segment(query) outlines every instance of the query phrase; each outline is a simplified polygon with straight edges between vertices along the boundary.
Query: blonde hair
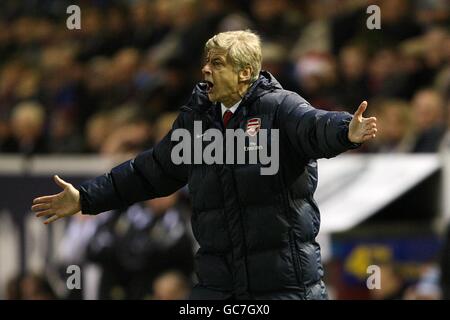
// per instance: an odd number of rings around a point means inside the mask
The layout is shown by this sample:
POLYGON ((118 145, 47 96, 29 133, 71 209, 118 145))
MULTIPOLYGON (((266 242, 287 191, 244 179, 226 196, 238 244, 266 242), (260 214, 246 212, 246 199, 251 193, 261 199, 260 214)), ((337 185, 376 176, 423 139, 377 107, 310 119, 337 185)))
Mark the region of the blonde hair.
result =
POLYGON ((45 121, 45 112, 44 107, 40 104, 36 102, 32 101, 26 101, 20 103, 14 107, 12 111, 11 118, 14 121, 27 121, 27 123, 32 124, 37 127, 41 127, 45 121))
POLYGON ((259 73, 261 69, 262 60, 261 43, 259 36, 249 30, 243 31, 228 31, 217 34, 208 40, 205 45, 205 49, 206 53, 213 49, 217 49, 226 51, 236 71, 239 71, 246 67, 251 67, 251 82, 255 81, 259 76, 259 73))

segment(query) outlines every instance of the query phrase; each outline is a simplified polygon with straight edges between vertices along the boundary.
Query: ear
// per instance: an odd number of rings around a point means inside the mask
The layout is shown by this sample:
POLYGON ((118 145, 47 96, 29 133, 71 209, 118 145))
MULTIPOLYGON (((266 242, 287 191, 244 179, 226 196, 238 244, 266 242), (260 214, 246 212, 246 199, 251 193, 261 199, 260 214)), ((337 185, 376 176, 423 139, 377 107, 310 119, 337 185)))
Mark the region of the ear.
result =
POLYGON ((238 76, 238 81, 241 82, 249 82, 251 78, 251 70, 250 66, 246 66, 248 67, 244 67, 241 71, 240 69, 238 76))

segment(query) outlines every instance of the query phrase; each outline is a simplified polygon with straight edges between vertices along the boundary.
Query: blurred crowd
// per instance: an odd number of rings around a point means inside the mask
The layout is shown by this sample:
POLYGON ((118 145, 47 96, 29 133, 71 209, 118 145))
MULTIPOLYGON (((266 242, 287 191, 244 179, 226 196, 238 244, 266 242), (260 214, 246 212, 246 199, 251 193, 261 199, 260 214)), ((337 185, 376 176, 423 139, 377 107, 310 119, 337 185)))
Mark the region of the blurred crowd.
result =
POLYGON ((450 64, 449 3, 444 0, 330 0, 322 1, 258 0, 236 1, 206 0, 145 0, 78 1, 81 11, 81 30, 69 30, 66 26, 68 1, 7 1, 0 2, 0 153, 98 153, 107 154, 126 153, 128 148, 150 148, 157 140, 156 125, 169 112, 176 112, 189 96, 195 83, 201 79, 200 71, 203 58, 203 45, 210 36, 220 31, 250 28, 260 34, 263 41, 263 68, 273 73, 285 88, 299 93, 317 108, 354 112, 362 100, 369 100, 369 113, 380 118, 379 138, 357 152, 434 152, 438 150, 449 127, 450 64), (366 10, 371 3, 380 6, 381 29, 367 29, 366 22, 369 16, 366 10))
MULTIPOLYGON (((378 138, 353 152, 417 153, 436 152, 445 147, 450 148, 450 3, 446 0, 187 0, 75 0, 81 9, 81 30, 68 30, 66 8, 75 2, 66 0, 1 0, 0 5, 0 154, 73 154, 86 153, 130 157, 158 142, 169 130, 180 108, 187 100, 195 84, 200 80, 205 41, 220 31, 251 29, 261 36, 263 48, 263 69, 270 71, 286 89, 297 92, 317 108, 353 112, 364 99, 370 103, 367 114, 378 117, 378 138), (368 29, 366 22, 370 15, 365 9, 372 4, 380 6, 381 29, 368 29)), ((61 246, 59 267, 75 264, 81 266, 94 265, 102 269, 93 298, 112 299, 185 299, 189 293, 194 260, 195 242, 189 232, 189 209, 179 208, 182 192, 170 197, 137 204, 125 210, 102 215, 95 219, 77 216, 69 221, 61 246)), ((13 299, 92 298, 87 292, 58 290, 66 273, 61 268, 59 281, 31 273, 14 277, 8 284, 5 297, 13 299)), ((417 286, 417 290, 402 291, 402 296, 412 298, 427 288, 427 275, 434 276, 432 269, 417 286)), ((404 286, 392 280, 382 298, 391 297, 404 286)))
MULTIPOLYGON (((187 299, 194 280, 194 253, 198 248, 192 234, 190 223, 190 212, 182 191, 169 196, 138 203, 127 208, 107 212, 97 216, 90 216, 78 214, 60 224, 62 232, 58 237, 54 231, 51 242, 55 245, 47 243, 41 249, 33 243, 48 237, 48 228, 43 228, 41 222, 31 215, 27 220, 28 230, 26 246, 36 253, 41 263, 39 267, 31 261, 24 272, 16 271, 4 282, 5 288, 0 287, 0 299, 21 299, 30 300, 53 299, 104 299, 112 300, 135 299, 170 300, 187 299), (54 247, 55 251, 50 259, 48 247, 54 247)), ((0 239, 9 239, 4 233, 0 239)), ((27 259, 32 260, 31 253, 27 250, 29 254, 27 259)), ((8 255, 3 255, 1 259, 7 259, 8 255)))

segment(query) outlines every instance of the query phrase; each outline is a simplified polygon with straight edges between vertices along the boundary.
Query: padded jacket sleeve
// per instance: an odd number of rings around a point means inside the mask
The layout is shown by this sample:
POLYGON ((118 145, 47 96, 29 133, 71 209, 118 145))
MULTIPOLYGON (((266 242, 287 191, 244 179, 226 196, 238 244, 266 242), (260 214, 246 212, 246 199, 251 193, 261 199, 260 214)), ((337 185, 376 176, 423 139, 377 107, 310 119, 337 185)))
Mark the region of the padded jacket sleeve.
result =
POLYGON ((348 138, 348 127, 353 115, 346 112, 333 112, 316 109, 305 100, 295 93, 289 93, 284 99, 279 108, 277 121, 281 132, 281 136, 287 137, 291 146, 305 159, 331 158, 345 151, 359 147, 361 145, 350 142, 348 138))
POLYGON ((172 131, 177 128, 182 127, 183 123, 183 114, 182 112, 175 122, 171 130, 153 149, 143 152, 133 159, 125 162, 113 168, 110 172, 83 183, 79 187, 81 206, 83 214, 97 214, 109 210, 122 208, 130 205, 136 202, 169 195, 181 188, 187 183, 188 173, 187 168, 185 164, 175 165, 171 160, 171 153, 174 142, 170 139, 172 131))

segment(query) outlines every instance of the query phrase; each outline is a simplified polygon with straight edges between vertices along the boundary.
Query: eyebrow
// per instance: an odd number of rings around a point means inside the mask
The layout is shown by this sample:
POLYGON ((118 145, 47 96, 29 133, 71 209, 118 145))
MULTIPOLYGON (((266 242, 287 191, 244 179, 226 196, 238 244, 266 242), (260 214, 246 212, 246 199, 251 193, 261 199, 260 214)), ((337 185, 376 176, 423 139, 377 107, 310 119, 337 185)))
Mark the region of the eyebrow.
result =
POLYGON ((222 56, 224 55, 223 54, 217 53, 208 53, 210 54, 206 55, 205 60, 208 61, 208 60, 210 61, 218 59, 222 61, 222 62, 226 62, 226 58, 222 56))

